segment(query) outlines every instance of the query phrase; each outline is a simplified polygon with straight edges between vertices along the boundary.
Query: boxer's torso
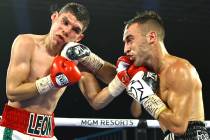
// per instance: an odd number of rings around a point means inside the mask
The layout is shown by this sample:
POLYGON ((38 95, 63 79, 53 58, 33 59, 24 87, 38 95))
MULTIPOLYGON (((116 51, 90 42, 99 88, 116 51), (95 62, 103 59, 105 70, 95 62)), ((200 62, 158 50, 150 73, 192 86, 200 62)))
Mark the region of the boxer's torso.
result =
MULTIPOLYGON (((34 82, 38 79, 48 75, 50 74, 50 67, 52 62, 54 58, 54 56, 49 54, 46 49, 46 44, 44 43, 46 36, 40 35, 27 35, 27 37, 31 38, 32 42, 33 40, 32 46, 29 46, 29 50, 25 52, 30 51, 31 59, 29 64, 30 66, 30 71, 27 80, 24 82, 34 82)), ((65 89, 66 88, 60 88, 62 89, 54 90, 51 92, 44 95, 39 95, 27 100, 16 102, 10 102, 9 100, 9 105, 17 108, 21 108, 27 110, 31 112, 34 112, 42 114, 52 114, 52 112, 54 112, 56 106, 59 99, 63 93, 65 89)))
MULTIPOLYGON (((165 68, 160 74, 160 91, 158 94, 158 96, 162 99, 164 103, 170 106, 171 103, 175 102, 179 102, 181 99, 176 94, 171 87, 175 84, 176 84, 175 81, 171 80, 170 70, 171 71, 173 71, 173 68, 171 68, 171 65, 176 65, 177 61, 186 61, 176 57, 172 57, 168 60, 169 65, 165 67, 165 68)), ((189 95, 193 97, 192 104, 192 108, 190 108, 188 109, 192 111, 191 112, 189 117, 189 121, 204 121, 204 109, 203 105, 202 92, 200 86, 199 88, 200 82, 199 76, 195 82, 195 85, 192 85, 192 88, 194 88, 194 92, 189 95)), ((186 63, 184 62, 177 62, 180 63, 186 63)), ((183 93, 181 94, 185 94, 187 93, 183 93)), ((184 105, 183 108, 185 108, 184 105)), ((175 111, 174 109, 173 111, 175 111)))

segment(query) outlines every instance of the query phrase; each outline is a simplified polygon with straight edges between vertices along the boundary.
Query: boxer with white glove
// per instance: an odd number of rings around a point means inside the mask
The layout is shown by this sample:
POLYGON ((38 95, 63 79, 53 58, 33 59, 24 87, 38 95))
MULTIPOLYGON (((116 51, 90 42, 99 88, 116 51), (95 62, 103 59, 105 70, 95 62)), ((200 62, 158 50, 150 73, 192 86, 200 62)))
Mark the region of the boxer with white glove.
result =
POLYGON ((64 57, 74 61, 77 63, 77 61, 89 69, 90 71, 95 72, 99 70, 104 64, 104 60, 103 60, 95 54, 93 52, 92 53, 88 47, 82 44, 74 42, 70 42, 66 44, 61 52, 61 56, 65 56, 64 57))
POLYGON ((151 115, 156 119, 158 118, 159 114, 167 108, 165 104, 162 101, 155 93, 157 91, 159 83, 159 79, 157 74, 154 73, 149 71, 144 72, 142 71, 138 71, 133 77, 127 87, 127 91, 128 95, 129 95, 142 104, 143 106, 149 113, 151 115))
POLYGON ((73 61, 67 59, 61 56, 56 56, 54 59, 54 60, 50 69, 50 75, 47 76, 40 79, 36 80, 36 86, 39 93, 42 94, 46 93, 52 89, 56 88, 60 88, 68 85, 69 84, 73 84, 79 81, 81 77, 81 74, 79 70, 73 61))

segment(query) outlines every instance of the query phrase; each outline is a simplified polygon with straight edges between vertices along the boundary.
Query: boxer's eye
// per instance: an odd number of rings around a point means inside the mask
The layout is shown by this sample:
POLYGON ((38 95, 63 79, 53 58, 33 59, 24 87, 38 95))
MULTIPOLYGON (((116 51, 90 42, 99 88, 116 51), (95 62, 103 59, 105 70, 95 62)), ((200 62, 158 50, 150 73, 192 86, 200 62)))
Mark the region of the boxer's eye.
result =
POLYGON ((125 38, 125 43, 129 43, 133 41, 131 40, 135 39, 130 35, 125 38))
POLYGON ((74 27, 72 30, 76 33, 79 34, 81 31, 82 30, 78 27, 74 27))
POLYGON ((63 23, 66 27, 67 26, 69 25, 69 21, 65 19, 63 19, 63 23))

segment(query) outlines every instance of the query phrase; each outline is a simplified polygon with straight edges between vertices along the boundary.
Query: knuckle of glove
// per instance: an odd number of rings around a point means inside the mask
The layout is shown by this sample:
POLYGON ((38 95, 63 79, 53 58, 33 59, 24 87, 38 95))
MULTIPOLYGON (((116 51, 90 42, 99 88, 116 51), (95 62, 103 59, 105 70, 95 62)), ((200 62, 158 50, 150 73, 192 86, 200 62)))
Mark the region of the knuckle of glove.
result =
POLYGON ((132 62, 128 56, 122 56, 118 58, 117 63, 121 62, 122 61, 128 64, 132 64, 133 62, 133 60, 132 62))
POLYGON ((117 71, 118 72, 120 72, 127 69, 133 62, 130 60, 128 56, 123 56, 119 57, 116 63, 117 71))
POLYGON ((79 51, 73 47, 67 49, 66 54, 69 59, 74 60, 78 59, 79 51))
POLYGON ((62 56, 65 56, 72 60, 76 60, 86 56, 90 55, 90 49, 86 46, 79 43, 74 42, 70 42, 64 46, 64 48, 61 53, 62 56))
POLYGON ((129 64, 122 61, 117 64, 119 65, 116 65, 117 69, 116 68, 117 73, 118 73, 125 70, 129 67, 129 64))
POLYGON ((128 68, 127 72, 128 70, 128 75, 132 78, 137 72, 141 71, 146 72, 147 71, 146 67, 142 66, 137 66, 133 64, 128 68))

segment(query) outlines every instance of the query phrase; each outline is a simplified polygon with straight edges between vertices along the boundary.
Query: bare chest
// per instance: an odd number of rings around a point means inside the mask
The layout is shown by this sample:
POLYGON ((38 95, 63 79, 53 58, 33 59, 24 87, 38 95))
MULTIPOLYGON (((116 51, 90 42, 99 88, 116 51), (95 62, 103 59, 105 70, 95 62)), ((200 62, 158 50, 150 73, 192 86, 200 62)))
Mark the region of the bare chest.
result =
MULTIPOLYGON (((26 106, 25 110, 26 109, 39 113, 45 113, 49 114, 53 112, 59 99, 63 93, 64 92, 64 88, 62 89, 58 89, 46 94, 47 95, 38 96, 26 101, 20 103, 25 106, 26 106)), ((33 82, 36 80, 46 76, 50 74, 50 68, 52 64, 54 57, 49 55, 47 52, 39 48, 36 48, 33 53, 31 57, 30 68, 30 73, 28 79, 28 80, 33 82)))
POLYGON ((54 58, 55 57, 49 56, 50 55, 39 50, 35 50, 31 59, 31 64, 30 68, 31 66, 30 76, 31 80, 35 80, 48 75, 50 74, 50 69, 52 62, 54 58))

